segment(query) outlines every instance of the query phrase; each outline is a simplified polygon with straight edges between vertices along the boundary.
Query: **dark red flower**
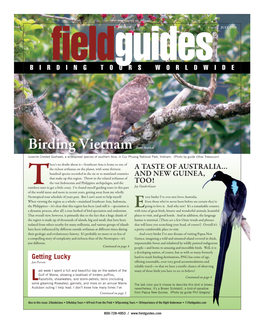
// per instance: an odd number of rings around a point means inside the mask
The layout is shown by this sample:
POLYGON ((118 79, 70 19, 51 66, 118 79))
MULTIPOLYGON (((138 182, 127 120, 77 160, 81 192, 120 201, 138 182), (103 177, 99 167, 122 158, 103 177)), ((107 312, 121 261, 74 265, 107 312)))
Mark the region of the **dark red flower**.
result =
POLYGON ((125 19, 126 18, 130 15, 126 14, 122 14, 121 17, 125 19))
POLYGON ((137 19, 139 20, 143 19, 143 14, 137 14, 137 19))
POLYGON ((128 33, 132 33, 132 35, 134 35, 134 31, 133 30, 129 30, 128 33))
POLYGON ((156 19, 157 18, 153 15, 149 15, 147 16, 151 19, 149 20, 155 21, 156 19))
POLYGON ((140 23, 140 26, 144 26, 145 24, 144 20, 143 22, 142 20, 140 23))
POLYGON ((106 18, 107 16, 107 14, 101 14, 102 19, 103 18, 106 18))

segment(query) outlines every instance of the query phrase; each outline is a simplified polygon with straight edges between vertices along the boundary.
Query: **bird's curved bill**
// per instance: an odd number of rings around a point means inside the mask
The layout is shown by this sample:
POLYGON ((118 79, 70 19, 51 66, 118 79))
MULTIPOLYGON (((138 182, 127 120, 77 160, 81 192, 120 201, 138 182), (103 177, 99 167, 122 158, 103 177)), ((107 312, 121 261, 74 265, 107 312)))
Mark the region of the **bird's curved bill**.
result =
POLYGON ((206 183, 203 185, 202 190, 206 184, 210 181, 212 180, 210 178, 207 182, 206 180, 206 183))

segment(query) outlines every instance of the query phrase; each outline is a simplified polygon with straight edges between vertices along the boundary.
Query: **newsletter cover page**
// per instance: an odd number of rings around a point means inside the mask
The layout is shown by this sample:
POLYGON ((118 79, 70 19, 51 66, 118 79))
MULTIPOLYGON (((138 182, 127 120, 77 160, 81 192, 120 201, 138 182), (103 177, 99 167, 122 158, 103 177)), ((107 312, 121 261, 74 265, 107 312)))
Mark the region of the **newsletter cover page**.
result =
POLYGON ((250 15, 246 14, 14 14, 14 113, 14 153, 23 155, 24 164, 23 291, 23 309, 69 309, 102 310, 104 315, 158 315, 164 310, 241 309, 241 238, 250 239, 250 230, 246 217, 247 189, 241 178, 241 155, 250 154, 250 15))

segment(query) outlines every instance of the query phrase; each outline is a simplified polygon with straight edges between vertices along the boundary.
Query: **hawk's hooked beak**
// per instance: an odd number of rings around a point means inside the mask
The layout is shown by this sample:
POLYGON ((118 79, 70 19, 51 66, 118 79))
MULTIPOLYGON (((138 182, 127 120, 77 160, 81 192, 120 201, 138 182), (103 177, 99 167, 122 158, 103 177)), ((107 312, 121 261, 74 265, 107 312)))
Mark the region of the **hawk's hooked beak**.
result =
POLYGON ((151 78, 150 84, 154 85, 155 84, 153 80, 151 78))

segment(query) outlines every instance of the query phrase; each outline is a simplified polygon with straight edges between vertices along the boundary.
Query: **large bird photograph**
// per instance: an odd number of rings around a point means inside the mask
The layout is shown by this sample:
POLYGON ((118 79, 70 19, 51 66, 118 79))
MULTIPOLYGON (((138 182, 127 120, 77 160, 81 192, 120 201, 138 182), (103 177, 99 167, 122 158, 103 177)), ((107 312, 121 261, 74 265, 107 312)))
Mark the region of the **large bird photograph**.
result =
POLYGON ((212 178, 207 181, 203 186, 212 181, 218 181, 223 183, 226 187, 226 191, 225 191, 223 207, 220 220, 220 232, 219 251, 214 282, 213 297, 213 303, 216 301, 219 307, 219 302, 220 292, 222 281, 224 273, 224 269, 227 251, 229 247, 231 239, 232 231, 236 226, 242 227, 242 220, 246 220, 243 217, 243 213, 246 203, 247 194, 247 190, 245 184, 239 180, 233 178, 229 175, 222 172, 223 171, 218 171, 213 174, 212 178))
POLYGON ((112 100, 111 109, 111 123, 110 132, 108 138, 108 142, 119 142, 120 136, 122 132, 124 132, 131 127, 134 129, 134 124, 138 122, 141 118, 141 117, 147 113, 149 104, 149 95, 147 89, 148 85, 150 84, 154 85, 154 81, 152 80, 150 76, 144 74, 135 76, 132 81, 129 82, 115 94, 112 100))

